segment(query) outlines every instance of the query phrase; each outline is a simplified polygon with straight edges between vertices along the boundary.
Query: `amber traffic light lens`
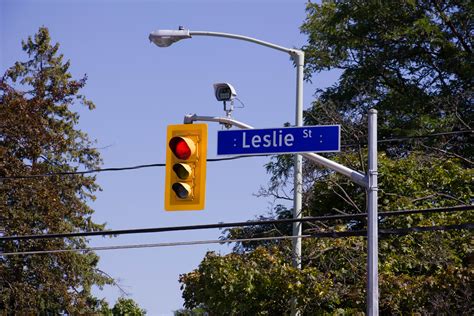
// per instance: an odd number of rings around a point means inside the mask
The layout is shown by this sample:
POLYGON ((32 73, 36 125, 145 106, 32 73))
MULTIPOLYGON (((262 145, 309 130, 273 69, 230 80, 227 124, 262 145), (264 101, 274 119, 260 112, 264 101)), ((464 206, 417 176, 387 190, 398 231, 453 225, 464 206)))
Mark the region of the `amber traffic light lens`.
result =
POLYGON ((191 166, 190 166, 187 164, 182 163, 178 163, 178 164, 173 165, 173 170, 178 178, 183 180, 187 179, 191 176, 192 170, 191 166))

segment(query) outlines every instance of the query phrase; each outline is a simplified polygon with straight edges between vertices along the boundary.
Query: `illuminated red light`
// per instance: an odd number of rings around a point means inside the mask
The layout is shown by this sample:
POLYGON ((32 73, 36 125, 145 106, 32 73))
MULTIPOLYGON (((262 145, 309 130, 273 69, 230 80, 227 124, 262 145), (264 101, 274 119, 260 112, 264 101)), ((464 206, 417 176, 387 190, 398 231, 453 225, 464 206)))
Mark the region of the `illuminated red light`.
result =
POLYGON ((169 145, 173 153, 177 158, 182 160, 186 160, 190 157, 192 153, 191 149, 183 138, 179 137, 175 137, 170 140, 169 145))

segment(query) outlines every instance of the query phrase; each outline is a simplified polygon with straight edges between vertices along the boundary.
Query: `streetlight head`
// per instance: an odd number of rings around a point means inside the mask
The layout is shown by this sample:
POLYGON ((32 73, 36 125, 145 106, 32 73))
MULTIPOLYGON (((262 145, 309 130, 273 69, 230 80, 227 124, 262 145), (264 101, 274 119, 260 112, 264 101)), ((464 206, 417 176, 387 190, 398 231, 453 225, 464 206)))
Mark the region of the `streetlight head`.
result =
POLYGON ((157 30, 150 33, 149 37, 150 41, 160 47, 167 47, 176 42, 183 39, 190 38, 191 38, 191 36, 189 32, 189 30, 181 29, 181 28, 178 30, 157 30))

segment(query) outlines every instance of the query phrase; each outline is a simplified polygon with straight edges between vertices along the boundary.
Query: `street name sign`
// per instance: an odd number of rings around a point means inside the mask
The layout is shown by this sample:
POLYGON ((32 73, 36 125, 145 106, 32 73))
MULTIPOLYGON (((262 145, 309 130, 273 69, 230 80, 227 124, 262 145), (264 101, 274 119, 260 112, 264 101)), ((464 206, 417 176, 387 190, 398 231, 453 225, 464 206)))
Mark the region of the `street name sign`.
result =
POLYGON ((281 128, 256 129, 234 130, 230 130, 218 131, 218 155, 241 155, 264 154, 287 153, 320 152, 340 152, 340 125, 324 125, 322 126, 312 126, 281 128))

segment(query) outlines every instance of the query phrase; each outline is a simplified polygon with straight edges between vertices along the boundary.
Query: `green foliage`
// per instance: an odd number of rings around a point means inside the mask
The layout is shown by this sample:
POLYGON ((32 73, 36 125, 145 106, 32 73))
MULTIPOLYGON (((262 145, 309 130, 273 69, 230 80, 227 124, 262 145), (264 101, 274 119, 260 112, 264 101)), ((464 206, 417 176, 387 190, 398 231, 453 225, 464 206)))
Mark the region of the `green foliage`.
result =
MULTIPOLYGON (((2 158, 0 162, 0 176, 31 175, 75 171, 81 168, 97 168, 101 162, 99 154, 85 133, 76 128, 80 116, 71 109, 78 101, 90 109, 95 105, 78 92, 85 86, 86 77, 74 81, 69 71, 69 61, 64 62, 62 54, 58 54, 59 44, 52 45, 47 27, 42 27, 35 36, 22 43, 23 49, 29 56, 28 61, 15 63, 0 80, 0 150, 2 158)), ((59 313, 80 314, 94 311, 101 303, 91 295, 92 285, 102 286, 113 283, 112 279, 97 268, 98 256, 93 253, 68 252, 44 255, 22 256, 5 256, 0 258, 0 311, 8 313, 59 313)), ((104 226, 93 222, 91 218, 93 211, 86 203, 94 199, 94 192, 99 188, 94 177, 79 175, 66 177, 55 176, 25 179, 2 179, 0 190, 1 223, 6 235, 23 235, 103 230, 104 226)), ((0 245, 5 252, 58 249, 87 248, 86 238, 70 238, 14 242, 6 242, 0 245)))
POLYGON ((146 310, 140 308, 136 302, 132 299, 128 299, 123 297, 119 297, 112 309, 111 309, 106 301, 101 301, 99 305, 100 308, 96 308, 96 312, 92 315, 111 316, 142 316, 146 314, 146 310))
MULTIPOLYGON (((289 310, 288 300, 294 295, 299 298, 300 308, 308 315, 328 313, 363 313, 365 309, 366 267, 366 239, 357 237, 339 239, 303 239, 303 270, 299 271, 291 267, 291 246, 289 242, 261 244, 268 249, 259 248, 257 242, 242 242, 235 248, 236 252, 225 256, 208 253, 198 269, 182 276, 180 280, 183 284, 186 307, 190 308, 200 306, 211 314, 218 313, 264 314, 272 308, 270 314, 286 314, 289 310), (315 299, 315 292, 320 291, 316 284, 326 284, 324 298, 315 299), (318 276, 316 283, 304 281, 309 275, 318 276), (270 286, 254 276, 266 276, 270 286), (304 285, 305 291, 293 286, 299 282, 304 285), (265 302, 252 302, 254 296, 265 302), (278 306, 277 301, 287 302, 278 306)), ((379 244, 379 271, 381 299, 380 310, 388 314, 431 313, 444 313, 469 314, 472 289, 469 282, 473 276, 474 249, 472 245, 472 233, 467 231, 419 233, 404 236, 382 237, 379 244)), ((380 193, 381 211, 456 205, 469 202, 473 195, 470 184, 473 174, 464 170, 460 162, 415 154, 402 159, 393 159, 380 155, 381 188, 380 193)), ((359 202, 360 211, 364 211, 363 192, 357 197, 356 187, 340 175, 330 174, 325 181, 315 183, 313 199, 308 206, 312 211, 311 215, 330 214, 335 206, 345 213, 357 213, 355 206, 339 198, 345 191, 354 203, 359 202), (339 183, 332 186, 327 183, 339 183)), ((380 221, 380 228, 443 225, 474 221, 474 212, 454 212, 456 213, 422 214, 399 217, 387 217, 380 221)), ((365 221, 332 221, 305 226, 305 232, 311 231, 365 229, 365 221)), ((228 230, 226 238, 245 238, 278 235, 278 231, 256 226, 247 228, 239 228, 228 230)))
MULTIPOLYGON (((474 118, 472 103, 472 79, 474 75, 471 20, 474 10, 471 1, 378 1, 362 2, 354 0, 324 2, 320 4, 307 4, 308 16, 301 30, 308 35, 308 43, 305 47, 308 77, 323 70, 336 68, 344 70, 337 85, 318 93, 318 98, 311 109, 307 111, 306 120, 308 124, 336 122, 344 124, 344 136, 348 142, 360 142, 365 139, 366 112, 369 108, 376 107, 380 116, 379 133, 380 138, 396 136, 411 136, 471 129, 470 125, 474 118)), ((423 146, 439 153, 443 151, 469 158, 474 154, 472 147, 472 133, 446 136, 423 142, 423 146)), ((411 147, 397 143, 397 153, 404 152, 411 147)))
POLYGON ((131 299, 121 298, 118 299, 112 310, 112 312, 113 316, 141 316, 146 314, 145 310, 140 308, 136 302, 131 299))
POLYGON ((198 307, 199 308, 194 308, 190 310, 185 309, 181 309, 174 312, 174 316, 207 316, 210 314, 206 312, 204 308, 198 307))
POLYGON ((338 298, 329 290, 333 282, 324 278, 315 268, 307 268, 300 272, 289 264, 286 259, 278 249, 257 248, 250 253, 241 255, 233 254, 221 257, 210 251, 201 263, 198 269, 193 272, 181 276, 180 281, 185 284, 183 295, 185 299, 185 307, 189 308, 202 307, 212 315, 234 314, 245 315, 281 315, 289 312, 291 298, 295 296, 306 298, 300 302, 308 311, 318 311, 325 310, 321 307, 330 306, 338 298))
MULTIPOLYGON (((379 166, 379 179, 381 183, 379 191, 379 211, 385 211, 419 208, 427 208, 469 204, 474 194, 471 184, 474 170, 463 168, 462 160, 455 159, 447 159, 419 152, 414 152, 403 158, 392 158, 383 153, 378 154, 379 166)), ((345 213, 358 213, 365 212, 365 191, 343 176, 333 173, 328 173, 318 178, 318 180, 306 194, 306 207, 311 215, 322 215, 331 214, 335 210, 341 211, 345 213)), ((355 165, 359 157, 355 154, 344 154, 343 165, 355 165)))
MULTIPOLYGON (((472 103, 472 79, 474 75, 472 52, 472 19, 474 8, 471 1, 372 1, 340 0, 308 3, 306 19, 301 31, 309 36, 305 46, 307 79, 323 70, 340 69, 342 74, 338 82, 325 90, 318 90, 312 106, 305 113, 305 124, 341 124, 343 143, 349 144, 342 153, 329 155, 330 159, 366 174, 367 110, 374 107, 378 110, 378 139, 411 137, 379 143, 379 211, 387 212, 404 209, 418 209, 473 204, 473 147, 471 123, 474 119, 472 103), (444 133, 430 137, 419 137, 435 133, 444 133)), ((303 240, 302 271, 291 268, 291 246, 289 242, 243 242, 236 245, 233 253, 224 256, 208 253, 197 269, 181 276, 185 306, 189 308, 199 307, 212 314, 288 315, 291 297, 296 297, 298 308, 306 315, 334 314, 362 315, 366 309, 366 239, 361 237, 337 238, 309 238, 303 240)), ((379 268, 380 310, 382 314, 472 315, 474 260, 473 233, 467 229, 381 237, 379 244, 379 268)), ((303 212, 306 216, 366 213, 366 191, 346 178, 305 160, 303 212)), ((381 218, 379 228, 404 228, 416 226, 449 225, 474 222, 474 211, 463 212, 431 213, 381 218)), ((268 188, 259 194, 277 199, 288 199, 287 184, 292 176, 292 157, 283 155, 273 158, 266 168, 272 177, 268 188)), ((258 226, 226 230, 223 239, 260 237, 288 234, 289 226, 258 226)), ((366 229, 366 220, 351 220, 306 224, 303 231, 346 231, 366 229)), ((291 211, 280 206, 270 218, 285 218, 291 211)))
MULTIPOLYGON (((227 236, 222 240, 231 239, 238 239, 247 238, 251 236, 255 238, 271 237, 285 235, 291 235, 291 227, 287 224, 276 223, 270 230, 268 225, 259 225, 249 226, 227 229, 223 233, 227 236)), ((234 252, 241 253, 254 249, 260 246, 267 246, 284 245, 285 241, 275 240, 268 240, 266 241, 251 241, 240 243, 236 243, 233 249, 234 252)), ((282 205, 275 206, 275 214, 269 214, 266 216, 259 216, 256 220, 262 221, 275 219, 287 219, 292 218, 291 212, 282 205)))
MULTIPOLYGON (((306 315, 337 314, 364 314, 366 294, 366 240, 360 237, 351 237, 342 239, 305 239, 303 245, 305 256, 302 271, 291 267, 288 253, 284 253, 274 249, 257 248, 246 254, 231 254, 224 256, 208 253, 197 269, 180 277, 184 287, 183 295, 186 307, 191 309, 198 306, 210 314, 273 315, 282 315, 289 314, 291 297, 298 297, 297 307, 306 315)), ((472 235, 467 232, 457 232, 456 234, 438 233, 413 234, 408 236, 387 238, 380 241, 380 251, 379 284, 381 293, 380 310, 386 314, 408 314, 417 312, 424 314, 472 314, 471 298, 472 290, 469 283, 473 276, 472 262, 470 267, 466 265, 466 260, 473 260, 473 248, 469 245, 472 235)))

